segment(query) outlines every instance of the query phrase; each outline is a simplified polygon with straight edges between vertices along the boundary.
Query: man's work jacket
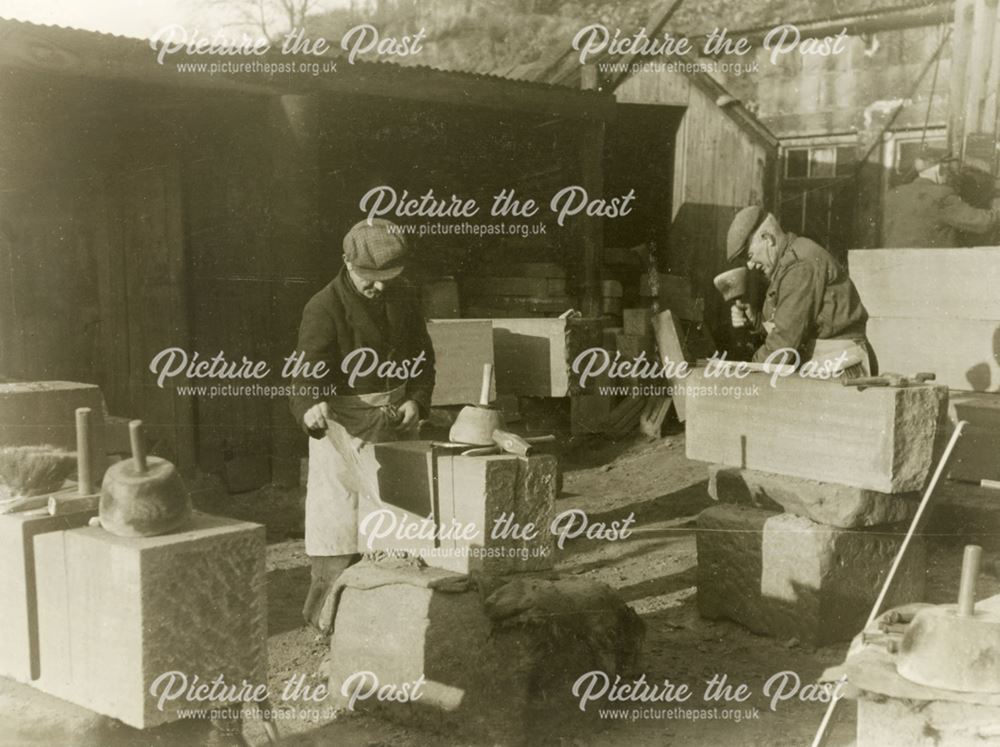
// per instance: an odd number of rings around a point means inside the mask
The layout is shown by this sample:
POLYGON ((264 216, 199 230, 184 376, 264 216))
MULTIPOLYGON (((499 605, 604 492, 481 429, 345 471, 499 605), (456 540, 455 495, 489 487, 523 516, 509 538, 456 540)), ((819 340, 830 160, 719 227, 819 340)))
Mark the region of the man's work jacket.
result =
MULTIPOLYGON (((304 353, 304 360, 311 365, 324 361, 329 373, 322 379, 296 377, 293 381, 298 391, 291 397, 290 406, 293 415, 301 426, 305 412, 323 399, 303 394, 299 388, 336 386, 336 396, 389 392, 404 384, 405 398, 417 402, 423 417, 428 414, 435 380, 434 353, 423 316, 418 289, 404 280, 398 280, 388 285, 380 299, 367 299, 355 287, 344 267, 333 280, 309 300, 303 311, 296 350, 304 353), (343 371, 344 358, 360 348, 370 348, 377 353, 379 365, 409 361, 411 370, 413 360, 422 352, 425 360, 418 366, 418 375, 399 378, 384 366, 382 371, 386 376, 379 375, 378 367, 371 373, 349 381, 352 365, 343 371)), ((310 432, 302 426, 312 438, 322 438, 323 431, 310 432)), ((366 368, 374 358, 366 354, 366 368)), ((349 364, 357 362, 355 357, 349 364)))
POLYGON ((797 350, 804 360, 811 358, 816 339, 843 339, 865 342, 868 314, 845 268, 827 251, 811 240, 788 233, 784 247, 779 247, 775 270, 771 277, 761 315, 762 331, 766 329, 766 338, 754 354, 753 361, 763 362, 776 350, 790 348, 797 350))

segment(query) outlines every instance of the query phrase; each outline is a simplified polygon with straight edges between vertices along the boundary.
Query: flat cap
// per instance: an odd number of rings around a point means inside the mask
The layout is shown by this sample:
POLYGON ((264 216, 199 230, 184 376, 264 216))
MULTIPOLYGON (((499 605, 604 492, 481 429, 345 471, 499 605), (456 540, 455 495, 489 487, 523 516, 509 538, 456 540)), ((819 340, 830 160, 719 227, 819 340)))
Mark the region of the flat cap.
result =
POLYGON ((361 277, 370 281, 389 280, 399 275, 403 270, 403 261, 407 251, 407 246, 399 227, 387 220, 376 218, 370 224, 366 221, 361 221, 354 225, 345 236, 343 243, 344 256, 352 265, 353 270, 361 277))
POLYGON ((761 206, 753 205, 741 209, 735 216, 728 229, 726 242, 727 258, 730 262, 735 259, 746 250, 749 239, 763 222, 767 214, 761 206))

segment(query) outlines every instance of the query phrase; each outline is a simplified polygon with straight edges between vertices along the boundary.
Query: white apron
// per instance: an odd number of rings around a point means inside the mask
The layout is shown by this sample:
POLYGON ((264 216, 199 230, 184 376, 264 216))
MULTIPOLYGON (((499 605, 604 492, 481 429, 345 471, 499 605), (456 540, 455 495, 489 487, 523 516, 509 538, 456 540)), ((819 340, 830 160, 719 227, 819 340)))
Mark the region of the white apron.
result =
POLYGON ((333 397, 328 402, 334 421, 329 422, 326 437, 319 439, 309 438, 309 456, 305 512, 305 549, 308 556, 330 556, 358 553, 358 535, 359 501, 368 505, 378 505, 377 468, 371 443, 399 440, 401 432, 394 428, 384 406, 397 406, 404 401, 405 385, 388 392, 333 397))

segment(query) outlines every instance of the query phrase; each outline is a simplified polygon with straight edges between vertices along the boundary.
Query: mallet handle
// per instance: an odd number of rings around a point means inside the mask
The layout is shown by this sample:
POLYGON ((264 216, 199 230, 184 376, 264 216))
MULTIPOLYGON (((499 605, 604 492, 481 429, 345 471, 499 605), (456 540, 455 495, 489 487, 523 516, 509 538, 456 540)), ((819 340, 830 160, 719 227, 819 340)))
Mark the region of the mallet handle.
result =
POLYGON ((137 419, 129 421, 129 431, 132 456, 136 470, 141 474, 147 471, 146 453, 142 430, 142 421, 137 419))
POLYGON ((83 407, 75 409, 76 425, 77 473, 78 486, 77 491, 80 496, 90 495, 95 492, 93 473, 91 430, 90 426, 91 408, 83 407))
POLYGON ((982 548, 977 545, 967 545, 964 549, 963 561, 961 573, 958 601, 958 615, 964 617, 973 616, 975 608, 976 583, 979 570, 982 548))
POLYGON ((480 398, 479 402, 480 406, 489 406, 489 398, 493 372, 493 363, 485 363, 483 366, 483 376, 482 380, 480 398))

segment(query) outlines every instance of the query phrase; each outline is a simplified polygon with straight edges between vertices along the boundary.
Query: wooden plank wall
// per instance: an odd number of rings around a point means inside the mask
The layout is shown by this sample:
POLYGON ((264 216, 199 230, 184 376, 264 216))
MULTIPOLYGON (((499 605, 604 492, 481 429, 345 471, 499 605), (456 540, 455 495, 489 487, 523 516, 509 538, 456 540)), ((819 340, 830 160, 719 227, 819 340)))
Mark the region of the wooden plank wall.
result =
POLYGON ((630 77, 615 93, 621 103, 661 104, 686 108, 677 133, 677 147, 674 158, 673 219, 667 253, 661 260, 666 271, 690 278, 696 295, 707 298, 706 319, 718 343, 725 343, 728 313, 711 283, 713 277, 726 268, 725 235, 732 218, 739 208, 751 204, 769 204, 772 192, 768 183, 772 162, 777 155, 726 116, 709 96, 680 74, 648 71, 630 77))
POLYGON ((187 345, 187 322, 178 165, 175 138, 156 107, 170 104, 126 87, 114 92, 100 84, 36 73, 9 72, 4 78, 0 162, 4 179, 0 195, 2 265, 0 296, 6 299, 5 321, 0 328, 0 376, 12 379, 71 379, 100 385, 112 413, 144 418, 153 450, 190 468, 193 451, 190 404, 153 385, 145 369, 152 355, 166 345, 187 345))

